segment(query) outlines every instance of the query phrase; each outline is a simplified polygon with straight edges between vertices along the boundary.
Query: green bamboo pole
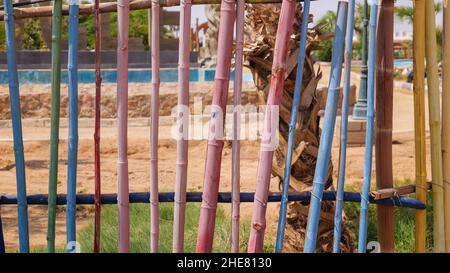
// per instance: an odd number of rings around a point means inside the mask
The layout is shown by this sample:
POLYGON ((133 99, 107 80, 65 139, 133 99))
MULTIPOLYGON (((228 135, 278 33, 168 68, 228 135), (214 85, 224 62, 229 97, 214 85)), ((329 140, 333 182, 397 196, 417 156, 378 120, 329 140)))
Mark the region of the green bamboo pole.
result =
POLYGON ((48 252, 55 252, 55 229, 57 188, 58 166, 58 153, 59 131, 60 94, 61 64, 60 56, 61 50, 61 38, 62 16, 62 0, 54 0, 52 22, 52 46, 51 50, 52 54, 52 82, 51 123, 50 150, 49 182, 48 203, 48 221, 47 248, 48 252))
MULTIPOLYGON (((443 71, 442 79, 443 77, 442 106, 442 144, 443 166, 449 166, 450 162, 450 10, 448 6, 448 1, 444 1, 443 32, 443 71)), ((450 168, 443 168, 444 194, 445 241, 446 247, 446 252, 450 252, 450 168)))
MULTIPOLYGON (((425 71, 424 67, 425 51, 425 0, 414 0, 414 20, 413 25, 414 37, 413 41, 414 55, 414 114, 415 136, 415 162, 416 184, 416 198, 425 204, 427 200, 426 181, 426 157, 425 134, 425 110, 424 87, 424 77, 425 71)), ((416 252, 424 253, 426 249, 426 210, 416 210, 416 225, 415 238, 416 252)))
POLYGON ((433 232, 434 252, 445 252, 445 237, 444 214, 444 197, 443 186, 442 163, 441 127, 440 112, 440 97, 438 69, 436 34, 436 30, 434 0, 427 0, 425 9, 426 13, 426 22, 425 26, 426 30, 426 59, 427 75, 428 93, 429 115, 430 137, 431 166, 433 186, 432 188, 433 200, 433 232))

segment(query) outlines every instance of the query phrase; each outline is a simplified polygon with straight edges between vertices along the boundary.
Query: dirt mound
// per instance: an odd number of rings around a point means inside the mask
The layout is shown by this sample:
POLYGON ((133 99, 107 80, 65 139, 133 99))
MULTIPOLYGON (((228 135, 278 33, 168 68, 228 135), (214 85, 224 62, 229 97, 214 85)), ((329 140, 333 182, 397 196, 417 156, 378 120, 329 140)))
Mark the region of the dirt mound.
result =
MULTIPOLYGON (((37 93, 31 94, 21 95, 21 108, 22 118, 50 118, 51 114, 51 93, 37 93)), ((128 97, 129 118, 149 117, 151 111, 150 98, 150 94, 135 94, 128 97)), ((95 94, 81 93, 78 98, 78 106, 79 118, 93 118, 95 114, 95 94)), ((101 114, 102 118, 116 118, 116 94, 106 94, 101 96, 101 114)), ((160 94, 160 116, 170 116, 173 108, 177 105, 177 94, 160 94)), ((194 93, 190 95, 190 103, 191 111, 194 111, 194 101, 200 101, 203 112, 206 107, 210 105, 212 100, 211 93, 194 93)), ((11 118, 10 105, 10 99, 9 94, 4 93, 0 95, 0 120, 7 120, 11 118)), ((249 104, 258 105, 258 97, 256 92, 244 92, 241 99, 243 105, 249 104)), ((60 114, 61 118, 68 118, 68 96, 65 94, 61 96, 61 105, 60 114)), ((228 96, 228 104, 231 105, 233 104, 232 94, 228 96)))

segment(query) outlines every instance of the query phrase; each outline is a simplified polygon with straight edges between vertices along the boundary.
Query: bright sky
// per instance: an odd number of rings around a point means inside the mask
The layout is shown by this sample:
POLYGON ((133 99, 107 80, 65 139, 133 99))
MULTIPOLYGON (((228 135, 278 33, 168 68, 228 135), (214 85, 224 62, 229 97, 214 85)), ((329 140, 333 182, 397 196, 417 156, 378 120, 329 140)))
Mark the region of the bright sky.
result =
MULTIPOLYGON (((329 10, 336 11, 337 7, 338 0, 318 0, 311 3, 311 14, 313 14, 315 21, 319 19, 329 10)), ((204 13, 205 8, 204 5, 192 5, 192 24, 195 25, 195 18, 199 18, 199 22, 206 22, 205 11, 204 13)), ((406 23, 398 21, 397 19, 396 24, 396 31, 411 31, 413 26, 410 26, 406 23)), ((412 4, 412 0, 396 0, 396 5, 400 5, 411 6, 412 4)), ((440 13, 437 17, 437 21, 440 26, 441 24, 442 16, 440 13)), ((179 7, 172 7, 168 10, 179 10, 179 7)), ((363 0, 356 0, 357 3, 363 2, 363 0)), ((434 1, 436 2, 440 0, 434 1)))

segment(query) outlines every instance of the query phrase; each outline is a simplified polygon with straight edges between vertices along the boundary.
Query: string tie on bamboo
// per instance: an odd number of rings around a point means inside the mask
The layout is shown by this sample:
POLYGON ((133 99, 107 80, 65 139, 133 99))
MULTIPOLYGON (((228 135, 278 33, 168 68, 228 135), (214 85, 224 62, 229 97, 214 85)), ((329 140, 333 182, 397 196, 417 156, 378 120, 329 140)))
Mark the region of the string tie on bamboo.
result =
POLYGON ((204 208, 210 210, 215 210, 217 208, 217 204, 214 205, 208 202, 206 198, 202 198, 202 202, 203 200, 201 207, 202 208, 204 208))
POLYGON ((128 4, 120 3, 118 1, 117 6, 123 8, 127 8, 129 11, 129 2, 128 4))
POLYGON ((159 198, 156 198, 156 200, 151 198, 150 196, 149 201, 149 203, 152 205, 157 205, 159 201, 159 198))
POLYGON ((400 196, 399 197, 398 193, 394 193, 394 196, 390 197, 390 198, 395 205, 395 200, 396 198, 398 202, 401 206, 402 204, 402 202, 400 196))
POLYGON ((363 200, 365 205, 367 205, 364 207, 368 207, 366 206, 370 203, 369 200, 365 195, 361 194, 360 193, 361 199, 362 200, 363 200))
MULTIPOLYGON (((322 196, 320 196, 320 197, 315 194, 313 189, 317 186, 313 186, 313 188, 310 192, 311 198, 313 197, 321 202, 322 202, 322 196)), ((322 182, 313 182, 313 185, 318 185, 319 187, 323 187, 324 185, 324 183, 322 182)))
MULTIPOLYGON (((419 184, 416 184, 415 187, 417 189, 425 190, 426 191, 430 190, 427 186, 423 186, 419 184)), ((430 184, 432 185, 431 182, 430 184)))
POLYGON ((179 200, 175 200, 173 201, 177 204, 183 205, 188 203, 187 202, 185 199, 181 199, 179 200))
POLYGON ((432 187, 437 187, 443 189, 444 187, 444 185, 437 184, 432 181, 431 180, 432 187))
POLYGON ((267 205, 267 201, 261 200, 260 197, 255 194, 254 199, 254 201, 258 202, 258 203, 262 205, 260 206, 266 207, 267 205))

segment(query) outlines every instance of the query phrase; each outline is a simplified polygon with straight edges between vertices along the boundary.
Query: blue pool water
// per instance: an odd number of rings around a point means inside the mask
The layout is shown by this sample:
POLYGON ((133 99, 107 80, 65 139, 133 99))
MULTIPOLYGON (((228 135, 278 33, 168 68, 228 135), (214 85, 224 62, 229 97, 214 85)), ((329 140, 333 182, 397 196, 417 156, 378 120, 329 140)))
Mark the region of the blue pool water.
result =
MULTIPOLYGON (((19 83, 50 84, 51 82, 51 70, 18 70, 19 83)), ((191 82, 201 82, 214 81, 215 71, 214 69, 191 69, 189 75, 191 82)), ((128 72, 128 78, 130 83, 142 83, 151 82, 151 70, 145 69, 130 69, 128 72)), ((95 70, 89 69, 80 69, 78 72, 78 77, 79 83, 95 83, 95 70)), ((160 78, 161 82, 178 82, 178 69, 161 69, 160 78)), ((101 73, 103 83, 117 83, 117 71, 114 69, 103 69, 101 73)), ((7 84, 8 82, 7 70, 0 70, 0 84, 7 84)), ((68 83, 68 75, 67 70, 63 70, 61 74, 61 79, 62 83, 68 83)), ((253 81, 252 74, 244 71, 243 77, 243 81, 253 81)), ((232 81, 234 78, 234 71, 232 71, 230 76, 232 81)))
POLYGON ((394 62, 394 68, 398 69, 405 68, 412 68, 413 64, 413 60, 411 59, 395 59, 394 62))

